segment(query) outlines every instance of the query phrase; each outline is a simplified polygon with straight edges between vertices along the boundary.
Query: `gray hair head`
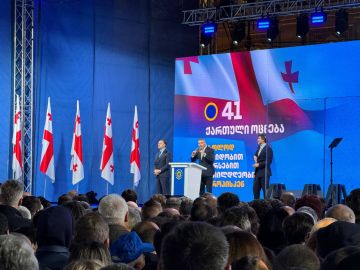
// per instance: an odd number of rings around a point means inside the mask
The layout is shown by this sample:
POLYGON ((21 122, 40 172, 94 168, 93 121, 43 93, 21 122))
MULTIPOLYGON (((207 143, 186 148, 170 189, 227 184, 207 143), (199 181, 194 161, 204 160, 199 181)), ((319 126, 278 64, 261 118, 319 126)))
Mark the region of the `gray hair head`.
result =
POLYGON ((24 185, 20 181, 14 180, 9 180, 7 181, 1 185, 0 191, 1 200, 3 204, 8 205, 15 206, 17 207, 19 202, 23 195, 24 185))
POLYGON ((27 219, 31 220, 31 213, 29 209, 24 206, 22 206, 22 205, 18 207, 18 211, 21 213, 22 217, 27 219))
POLYGON ((128 206, 126 202, 120 195, 114 194, 110 194, 101 199, 98 209, 99 213, 106 219, 109 224, 117 223, 118 221, 123 222, 125 221, 125 217, 128 212, 128 206))
POLYGON ((10 235, 0 235, 0 260, 2 265, 2 269, 8 269, 17 270, 28 269, 37 270, 39 269, 38 262, 35 256, 32 248, 27 241, 16 235, 10 235))
POLYGON ((133 229, 134 226, 140 222, 141 222, 141 211, 136 208, 129 207, 128 218, 128 225, 130 230, 133 229))

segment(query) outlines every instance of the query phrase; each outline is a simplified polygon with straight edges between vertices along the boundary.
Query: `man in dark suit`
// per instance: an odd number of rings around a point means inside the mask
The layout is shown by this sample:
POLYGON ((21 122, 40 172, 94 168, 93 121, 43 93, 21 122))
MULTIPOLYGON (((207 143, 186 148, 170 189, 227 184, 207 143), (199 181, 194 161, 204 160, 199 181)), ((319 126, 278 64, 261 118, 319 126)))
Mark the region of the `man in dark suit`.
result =
POLYGON ((200 192, 199 191, 200 196, 205 193, 205 185, 207 192, 213 193, 212 192, 213 176, 215 172, 215 169, 213 164, 215 159, 214 150, 206 145, 206 143, 204 139, 198 139, 198 148, 194 151, 192 153, 191 157, 191 161, 194 162, 199 159, 199 165, 206 167, 207 169, 202 171, 201 179, 200 192))
POLYGON ((157 193, 167 195, 171 194, 170 193, 170 166, 169 164, 172 160, 172 156, 170 152, 166 149, 166 141, 162 139, 158 141, 158 148, 159 152, 156 153, 154 164, 155 169, 154 170, 154 174, 156 175, 157 183, 157 193))
POLYGON ((270 166, 272 162, 273 158, 273 153, 272 149, 266 142, 266 134, 259 134, 257 139, 258 147, 254 155, 254 159, 255 163, 252 165, 255 169, 255 176, 254 180, 253 189, 254 199, 260 199, 260 191, 262 188, 265 200, 266 196, 266 192, 269 186, 270 175, 272 175, 270 166))

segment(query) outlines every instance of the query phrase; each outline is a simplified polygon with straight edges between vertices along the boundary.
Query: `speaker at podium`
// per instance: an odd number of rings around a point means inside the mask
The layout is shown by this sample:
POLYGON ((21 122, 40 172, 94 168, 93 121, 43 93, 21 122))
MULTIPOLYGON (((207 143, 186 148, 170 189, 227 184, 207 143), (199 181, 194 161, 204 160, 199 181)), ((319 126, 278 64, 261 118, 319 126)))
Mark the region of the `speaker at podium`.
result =
POLYGON ((207 169, 207 168, 196 163, 188 162, 190 163, 184 162, 174 162, 170 163, 171 168, 171 185, 170 189, 171 191, 171 195, 178 196, 185 196, 190 198, 193 200, 199 197, 201 178, 202 171, 207 169))

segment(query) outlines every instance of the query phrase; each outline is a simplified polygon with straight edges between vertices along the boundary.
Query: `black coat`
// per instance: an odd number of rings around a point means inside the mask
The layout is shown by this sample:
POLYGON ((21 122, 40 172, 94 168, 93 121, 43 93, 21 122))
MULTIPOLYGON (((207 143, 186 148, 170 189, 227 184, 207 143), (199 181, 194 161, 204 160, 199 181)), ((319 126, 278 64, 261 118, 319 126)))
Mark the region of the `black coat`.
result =
POLYGON ((207 168, 207 170, 202 171, 202 176, 211 177, 213 176, 215 172, 214 163, 215 157, 214 153, 214 149, 211 148, 207 146, 204 151, 205 155, 201 160, 201 153, 198 151, 194 157, 191 157, 191 162, 196 162, 194 161, 199 160, 199 165, 203 166, 207 168))
POLYGON ((261 177, 265 177, 265 175, 269 176, 273 175, 272 174, 270 166, 272 162, 273 158, 273 152, 271 147, 267 144, 265 146, 260 153, 259 155, 259 152, 260 146, 258 146, 257 151, 256 149, 255 155, 257 158, 257 163, 259 163, 259 165, 256 169, 255 167, 255 176, 261 177))
POLYGON ((33 227, 31 220, 22 217, 21 213, 15 208, 11 206, 7 205, 0 205, 0 213, 4 214, 7 217, 8 221, 9 231, 12 232, 24 227, 33 227))
POLYGON ((172 154, 166 149, 165 149, 160 157, 159 156, 159 152, 156 154, 154 164, 155 169, 160 169, 161 171, 161 173, 157 176, 160 177, 165 177, 169 178, 170 176, 170 166, 169 164, 172 160, 172 154))

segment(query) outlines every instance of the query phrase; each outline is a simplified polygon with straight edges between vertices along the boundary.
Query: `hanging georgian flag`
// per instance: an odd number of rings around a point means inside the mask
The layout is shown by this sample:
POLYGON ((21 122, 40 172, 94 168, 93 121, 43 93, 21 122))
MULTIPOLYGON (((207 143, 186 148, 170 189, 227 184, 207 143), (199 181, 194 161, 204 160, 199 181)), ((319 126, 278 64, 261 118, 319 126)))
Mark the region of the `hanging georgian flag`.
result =
POLYGON ((12 162, 13 178, 16 180, 20 179, 22 172, 23 168, 22 163, 22 128, 21 117, 20 104, 20 100, 18 95, 16 95, 16 107, 14 115, 13 130, 13 136, 12 140, 13 148, 13 155, 12 162))
POLYGON ((141 177, 140 170, 140 158, 139 137, 139 127, 137 110, 137 106, 135 106, 134 118, 132 132, 132 144, 131 149, 130 164, 131 168, 130 169, 130 173, 134 174, 134 187, 137 187, 139 183, 141 177))
POLYGON ((49 177, 52 181, 54 184, 55 179, 54 158, 53 134, 52 131, 52 117, 50 101, 50 97, 48 97, 48 102, 47 106, 46 119, 44 129, 42 144, 42 152, 40 166, 40 171, 49 177))
POLYGON ((105 124, 105 128, 103 144, 102 155, 100 167, 101 173, 101 177, 111 184, 112 186, 114 183, 114 173, 113 152, 112 130, 112 122, 110 110, 110 103, 108 103, 106 119, 105 124))
POLYGON ((71 154, 72 159, 71 160, 71 164, 70 169, 72 172, 72 184, 74 185, 80 182, 84 177, 83 157, 82 146, 82 137, 81 130, 80 113, 79 102, 77 99, 77 109, 75 121, 74 131, 72 143, 71 154))

